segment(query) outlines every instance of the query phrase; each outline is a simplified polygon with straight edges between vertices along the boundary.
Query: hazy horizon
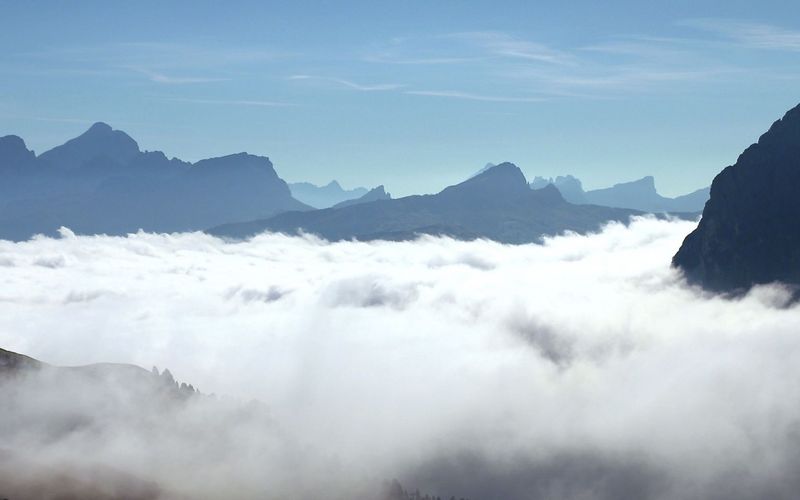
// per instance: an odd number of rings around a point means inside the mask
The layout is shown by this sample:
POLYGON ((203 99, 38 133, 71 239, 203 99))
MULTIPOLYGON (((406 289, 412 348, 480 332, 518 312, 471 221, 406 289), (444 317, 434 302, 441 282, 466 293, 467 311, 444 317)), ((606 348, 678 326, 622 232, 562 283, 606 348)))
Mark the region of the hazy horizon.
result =
POLYGON ((510 2, 501 7, 487 3, 355 2, 324 4, 243 2, 223 7, 213 2, 140 2, 128 6, 87 1, 78 4, 5 2, 0 34, 6 50, 0 57, 0 135, 20 134, 37 153, 73 137, 97 120, 129 132, 144 148, 191 161, 243 151, 271 157, 285 181, 324 184, 334 178, 346 187, 385 185, 397 196, 433 192, 469 175, 488 162, 512 161, 530 177, 573 174, 590 190, 653 174, 663 195, 674 196, 703 187, 788 108, 797 104, 795 84, 800 76, 796 55, 800 47, 799 6, 783 3, 726 2, 723 15, 714 3, 670 2, 653 15, 651 7, 626 0, 596 9, 590 2, 537 8, 526 2, 510 2))
POLYGON ((0 499, 187 500, 793 500, 800 490, 800 333, 800 2, 713 1, 503 2, 448 0, 243 1, 0 2, 0 314, 0 499))
POLYGON ((126 393, 120 389, 115 405, 95 401, 93 386, 64 382, 34 387, 0 416, 5 441, 24 459, 58 468, 63 464, 103 486, 90 472, 98 463, 157 484, 166 498, 183 495, 208 498, 348 498, 348 492, 371 490, 390 477, 431 494, 483 499, 574 498, 601 500, 637 499, 790 497, 795 484, 798 401, 793 396, 799 308, 786 308, 790 292, 780 285, 759 286, 737 301, 710 295, 688 286, 668 260, 694 222, 638 218, 628 226, 613 222, 595 234, 550 237, 541 245, 516 245, 426 237, 407 242, 326 242, 317 238, 266 234, 234 245, 201 233, 165 235, 142 233, 122 237, 62 235, 19 243, 0 242, 5 288, 16 292, 0 301, 0 326, 6 347, 61 366, 118 361, 165 368, 206 393, 225 395, 218 405, 199 400, 173 411, 148 402, 146 427, 124 415, 126 393), (84 411, 91 423, 59 438, 43 439, 29 428, 56 428, 74 411, 84 411), (232 402, 260 401, 245 412, 232 402))

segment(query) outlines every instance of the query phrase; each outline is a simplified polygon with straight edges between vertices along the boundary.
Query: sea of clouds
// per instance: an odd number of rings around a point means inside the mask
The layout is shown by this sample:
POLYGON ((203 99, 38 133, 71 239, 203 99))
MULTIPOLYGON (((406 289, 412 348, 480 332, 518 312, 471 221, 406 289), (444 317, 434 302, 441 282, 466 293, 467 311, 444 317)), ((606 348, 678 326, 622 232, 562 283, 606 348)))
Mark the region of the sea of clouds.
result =
POLYGON ((159 496, 194 498, 351 498, 389 478, 430 493, 481 500, 554 499, 793 498, 800 487, 800 309, 789 304, 790 293, 779 286, 759 287, 738 300, 713 296, 686 285, 669 263, 694 222, 640 218, 627 225, 611 224, 598 234, 558 236, 538 245, 511 246, 487 241, 464 242, 426 236, 410 242, 326 242, 316 238, 266 234, 244 242, 228 242, 200 233, 166 235, 139 233, 127 237, 77 236, 63 229, 61 238, 39 238, 19 243, 0 241, 0 346, 57 365, 115 362, 167 368, 179 379, 227 398, 191 404, 147 423, 132 425, 108 405, 88 397, 76 402, 55 382, 0 412, 0 447, 23 463, 70 464, 71 469, 93 470, 99 463, 158 485, 159 496), (25 421, 47 419, 47 407, 92 414, 100 422, 89 431, 62 429, 45 439, 25 432, 25 421), (255 399, 259 411, 240 411, 255 399))

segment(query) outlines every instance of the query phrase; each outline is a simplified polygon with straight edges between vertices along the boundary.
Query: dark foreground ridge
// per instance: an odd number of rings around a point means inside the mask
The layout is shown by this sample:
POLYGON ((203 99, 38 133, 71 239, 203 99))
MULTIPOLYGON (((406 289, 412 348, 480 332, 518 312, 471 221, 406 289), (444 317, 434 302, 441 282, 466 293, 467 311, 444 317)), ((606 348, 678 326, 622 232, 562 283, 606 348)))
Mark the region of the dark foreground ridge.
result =
POLYGON ((681 269, 689 280, 711 291, 737 294, 747 291, 752 285, 780 282, 795 286, 800 285, 800 166, 800 105, 789 111, 752 145, 741 154, 735 164, 724 169, 714 180, 711 187, 711 194, 698 227, 688 235, 673 260, 673 265, 681 269))
POLYGON ((4 408, 0 421, 0 498, 9 500, 34 498, 103 500, 117 499, 146 500, 162 498, 163 491, 156 482, 139 477, 135 474, 87 458, 90 465, 52 459, 44 449, 72 440, 74 446, 85 446, 94 434, 99 439, 113 439, 112 424, 123 421, 128 429, 143 425, 152 427, 160 419, 169 418, 187 404, 197 398, 208 399, 190 385, 176 382, 169 371, 147 370, 131 364, 102 363, 72 367, 58 367, 0 348, 0 399, 4 408))
POLYGON ((264 405, 255 401, 244 403, 201 393, 188 384, 176 382, 169 370, 146 369, 130 364, 103 363, 72 367, 54 366, 16 352, 0 349, 0 470, 0 499, 161 500, 200 498, 270 498, 356 500, 446 500, 457 497, 432 495, 404 489, 398 481, 362 485, 355 492, 332 489, 325 494, 304 488, 302 473, 292 495, 274 495, 274 486, 258 461, 277 452, 280 458, 271 467, 291 466, 291 454, 284 454, 293 441, 285 436, 264 405), (243 467, 257 464, 251 475, 243 467))
POLYGON ((315 234, 329 240, 410 240, 423 234, 447 236, 465 240, 483 238, 505 243, 519 244, 537 242, 544 236, 570 231, 584 233, 597 230, 608 221, 628 222, 631 216, 644 214, 634 210, 568 203, 553 185, 536 190, 530 189, 524 176, 518 167, 510 163, 503 163, 492 167, 461 183, 447 188, 434 195, 420 195, 394 199, 387 199, 330 209, 305 212, 287 212, 271 218, 218 226, 209 230, 209 234, 236 239, 247 238, 266 231, 296 234, 303 232, 315 234))

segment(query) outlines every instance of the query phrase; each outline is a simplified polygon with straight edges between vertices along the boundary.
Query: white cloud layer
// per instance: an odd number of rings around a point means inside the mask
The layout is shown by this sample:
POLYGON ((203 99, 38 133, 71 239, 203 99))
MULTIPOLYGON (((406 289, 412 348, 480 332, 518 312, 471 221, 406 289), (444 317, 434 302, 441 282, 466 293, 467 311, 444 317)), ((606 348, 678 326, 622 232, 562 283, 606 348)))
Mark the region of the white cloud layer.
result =
MULTIPOLYGON (((333 498, 393 477, 432 493, 481 499, 580 498, 791 498, 798 486, 800 402, 796 395, 800 369, 800 309, 786 306, 787 292, 778 287, 760 287, 737 301, 710 296, 685 286, 668 262, 694 223, 638 219, 628 227, 614 223, 595 236, 565 235, 538 245, 510 246, 490 242, 424 238, 414 242, 328 242, 266 234, 243 243, 227 243, 203 234, 155 235, 142 233, 123 238, 74 236, 17 243, 0 242, 0 346, 56 364, 68 365, 107 361, 163 366, 203 391, 263 401, 271 418, 233 417, 221 410, 190 408, 142 431, 107 415, 102 441, 85 434, 38 443, 18 438, 4 444, 29 457, 69 458, 73 465, 89 457, 155 482, 170 492, 212 498, 260 495, 333 498)), ((30 401, 0 416, 5 428, 39 408, 30 401)), ((55 393, 31 398, 57 406, 74 404, 55 393)))

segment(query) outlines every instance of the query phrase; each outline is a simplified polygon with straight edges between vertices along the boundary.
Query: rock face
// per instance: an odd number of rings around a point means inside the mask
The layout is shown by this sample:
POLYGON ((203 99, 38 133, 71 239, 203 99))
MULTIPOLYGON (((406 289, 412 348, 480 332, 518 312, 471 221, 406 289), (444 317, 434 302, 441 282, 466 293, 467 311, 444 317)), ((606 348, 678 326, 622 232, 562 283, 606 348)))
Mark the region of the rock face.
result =
POLYGON ((772 125, 768 131, 742 153, 735 164, 724 169, 714 180, 711 187, 711 194, 698 227, 687 236, 672 262, 683 271, 689 280, 713 291, 735 293, 746 291, 753 285, 773 282, 800 285, 800 156, 800 106, 796 106, 772 125))
POLYGON ((294 234, 302 231, 316 234, 330 240, 355 239, 364 240, 409 240, 424 234, 448 236, 459 239, 485 238, 506 243, 526 243, 537 242, 545 235, 554 235, 567 230, 585 232, 596 230, 609 221, 624 221, 642 212, 589 205, 574 205, 565 201, 557 189, 551 185, 539 190, 530 189, 521 170, 511 163, 501 163, 461 183, 447 188, 436 194, 380 200, 337 208, 305 212, 287 212, 271 218, 240 224, 228 224, 210 229, 211 234, 233 238, 245 238, 266 231, 294 234))

